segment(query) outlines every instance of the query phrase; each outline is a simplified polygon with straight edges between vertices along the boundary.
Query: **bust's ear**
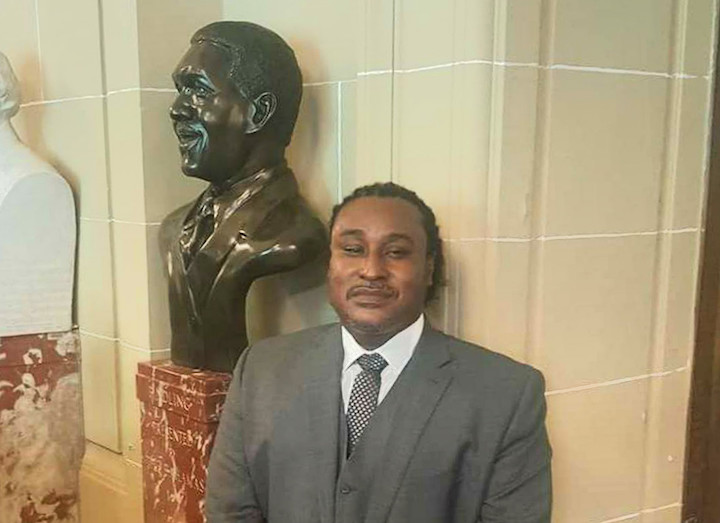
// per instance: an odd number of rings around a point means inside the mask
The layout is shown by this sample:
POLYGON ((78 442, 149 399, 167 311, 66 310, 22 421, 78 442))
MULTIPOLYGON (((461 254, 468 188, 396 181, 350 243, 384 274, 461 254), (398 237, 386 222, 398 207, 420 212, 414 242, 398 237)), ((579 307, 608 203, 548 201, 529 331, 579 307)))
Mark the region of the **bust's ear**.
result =
POLYGON ((273 115, 277 106, 277 98, 273 93, 265 92, 255 98, 250 105, 250 110, 248 126, 245 134, 252 134, 261 130, 267 123, 273 115))

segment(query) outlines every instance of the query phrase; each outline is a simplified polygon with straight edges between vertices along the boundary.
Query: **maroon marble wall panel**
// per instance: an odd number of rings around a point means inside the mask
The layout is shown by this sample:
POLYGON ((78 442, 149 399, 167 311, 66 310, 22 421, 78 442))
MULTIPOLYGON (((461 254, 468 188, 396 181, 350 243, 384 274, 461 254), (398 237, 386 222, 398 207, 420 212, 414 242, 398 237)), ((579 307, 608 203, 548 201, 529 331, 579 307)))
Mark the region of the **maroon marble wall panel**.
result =
POLYGON ((79 471, 84 450, 84 442, 79 365, 79 344, 77 334, 73 332, 15 336, 0 338, 0 523, 78 522, 78 485, 79 471))
POLYGON ((137 395, 141 402, 142 422, 141 426, 142 442, 145 523, 195 523, 204 522, 204 499, 208 460, 231 375, 223 373, 196 370, 177 366, 168 361, 139 363, 137 378, 137 395))

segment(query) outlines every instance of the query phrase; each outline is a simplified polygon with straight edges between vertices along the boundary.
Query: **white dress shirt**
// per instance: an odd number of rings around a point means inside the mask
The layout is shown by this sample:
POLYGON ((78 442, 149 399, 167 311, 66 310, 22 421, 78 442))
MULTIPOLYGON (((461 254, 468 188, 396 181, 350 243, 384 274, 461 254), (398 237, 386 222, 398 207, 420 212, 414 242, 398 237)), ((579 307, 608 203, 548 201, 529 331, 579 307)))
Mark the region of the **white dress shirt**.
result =
POLYGON ((415 322, 395 335, 383 345, 372 351, 368 351, 361 347, 345 327, 341 328, 344 357, 343 361, 341 386, 345 412, 347 412, 352 386, 355 378, 362 370, 356 360, 362 355, 373 352, 382 355, 388 364, 381 373, 381 384, 378 399, 378 406, 385 397, 412 356, 423 331, 424 325, 424 317, 422 313, 415 322))

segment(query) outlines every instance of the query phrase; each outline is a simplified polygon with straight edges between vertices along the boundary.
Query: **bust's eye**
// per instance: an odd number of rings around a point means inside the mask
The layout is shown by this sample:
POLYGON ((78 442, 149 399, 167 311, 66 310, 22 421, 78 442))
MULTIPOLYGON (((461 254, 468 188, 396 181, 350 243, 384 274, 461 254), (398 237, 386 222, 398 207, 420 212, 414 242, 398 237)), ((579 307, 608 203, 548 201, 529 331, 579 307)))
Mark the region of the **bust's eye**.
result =
POLYGON ((212 94, 211 90, 204 86, 200 85, 199 85, 194 88, 194 95, 202 99, 206 98, 212 94))

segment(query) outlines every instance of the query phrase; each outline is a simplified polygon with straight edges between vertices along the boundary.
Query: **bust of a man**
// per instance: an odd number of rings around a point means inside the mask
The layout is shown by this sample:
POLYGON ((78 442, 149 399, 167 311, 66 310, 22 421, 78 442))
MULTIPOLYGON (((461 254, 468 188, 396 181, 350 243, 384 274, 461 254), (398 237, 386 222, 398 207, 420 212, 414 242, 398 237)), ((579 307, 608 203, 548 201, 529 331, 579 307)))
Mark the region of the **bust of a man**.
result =
POLYGON ((18 139, 10 120, 19 111, 21 94, 18 81, 6 56, 0 52, 0 336, 63 331, 70 330, 76 230, 74 201, 69 185, 50 165, 40 159, 18 139))
POLYGON ((196 200, 170 213, 161 226, 161 245, 167 262, 172 335, 171 352, 173 363, 189 367, 230 372, 247 343, 245 310, 247 293, 253 281, 260 277, 297 268, 317 258, 326 249, 326 233, 323 225, 312 213, 299 193, 296 181, 285 160, 285 150, 290 141, 297 116, 302 92, 302 77, 292 49, 276 33, 252 23, 224 21, 202 27, 192 38, 190 47, 175 69, 173 77, 178 93, 170 112, 181 155, 183 174, 210 182, 196 200))

